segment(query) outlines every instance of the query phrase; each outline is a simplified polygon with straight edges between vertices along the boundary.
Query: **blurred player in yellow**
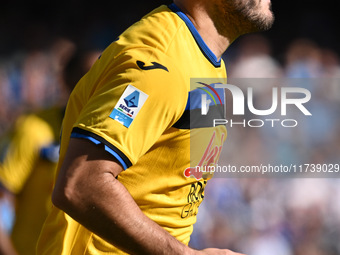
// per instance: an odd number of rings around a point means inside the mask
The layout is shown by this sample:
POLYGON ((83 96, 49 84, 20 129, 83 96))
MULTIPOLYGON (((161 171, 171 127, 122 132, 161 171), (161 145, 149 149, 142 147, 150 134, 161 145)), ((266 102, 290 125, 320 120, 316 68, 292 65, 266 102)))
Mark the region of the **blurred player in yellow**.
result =
POLYGON ((215 88, 214 84, 207 83, 205 78, 213 78, 225 83, 226 71, 221 56, 232 41, 242 34, 269 28, 274 20, 270 8, 270 1, 258 0, 176 0, 172 5, 159 7, 128 29, 106 49, 91 69, 78 83, 72 93, 67 107, 63 124, 58 174, 52 199, 55 206, 47 218, 37 248, 38 255, 85 254, 92 255, 109 254, 239 254, 232 251, 212 248, 197 251, 187 246, 196 218, 197 210, 204 197, 204 188, 208 180, 205 176, 196 175, 194 165, 202 166, 215 165, 226 136, 225 126, 212 126, 208 118, 223 117, 223 92, 215 88), (190 158, 190 140, 197 134, 202 137, 195 160, 190 158), (203 94, 211 96, 206 102, 210 102, 207 116, 202 117, 203 94), (197 88, 190 88, 190 78, 202 78, 196 83, 197 88))
POLYGON ((8 137, 8 141, 5 158, 0 167, 0 179, 3 186, 15 196, 15 222, 12 231, 11 239, 17 251, 21 254, 32 254, 35 248, 34 242, 37 241, 41 228, 51 204, 49 197, 51 193, 53 185, 53 176, 55 173, 55 164, 58 153, 58 148, 56 142, 58 138, 58 129, 64 113, 56 108, 36 114, 22 116, 17 120, 13 131, 8 137))
MULTIPOLYGON (((1 149, 2 159, 0 165, 0 183, 10 192, 15 195, 15 220, 11 235, 12 242, 19 255, 28 255, 35 254, 36 244, 44 221, 52 205, 50 197, 52 192, 56 166, 59 154, 59 140, 62 120, 66 106, 57 106, 34 113, 22 115, 16 122, 14 127, 8 135, 1 140, 1 149)), ((90 67, 94 61, 92 56, 86 56, 80 53, 70 53, 71 58, 64 71, 65 89, 70 93, 72 87, 90 67), (91 61, 90 65, 85 61, 91 61)), ((95 51, 96 59, 100 54, 95 51)), ((72 50, 74 52, 74 47, 72 43, 72 50)))

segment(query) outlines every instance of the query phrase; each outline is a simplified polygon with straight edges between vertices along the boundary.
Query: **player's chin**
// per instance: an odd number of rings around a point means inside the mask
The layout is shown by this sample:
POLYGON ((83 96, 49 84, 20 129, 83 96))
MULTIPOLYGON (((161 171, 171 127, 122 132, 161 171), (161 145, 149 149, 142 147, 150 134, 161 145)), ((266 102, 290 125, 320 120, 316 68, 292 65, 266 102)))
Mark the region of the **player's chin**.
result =
POLYGON ((253 22, 253 28, 255 30, 251 32, 256 32, 269 30, 272 26, 274 22, 275 18, 272 12, 270 11, 267 12, 261 15, 261 17, 254 21, 253 22))

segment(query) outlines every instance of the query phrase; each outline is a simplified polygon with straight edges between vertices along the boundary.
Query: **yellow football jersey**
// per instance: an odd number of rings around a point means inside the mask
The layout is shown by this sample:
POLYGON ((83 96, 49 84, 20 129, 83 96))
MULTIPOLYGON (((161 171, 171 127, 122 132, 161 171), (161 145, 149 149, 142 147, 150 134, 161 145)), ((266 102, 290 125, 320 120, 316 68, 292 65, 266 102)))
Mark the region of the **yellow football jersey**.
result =
POLYGON ((11 238, 16 249, 20 255, 30 255, 35 253, 36 245, 42 226, 49 211, 52 205, 50 197, 52 191, 59 148, 60 147, 54 143, 59 140, 61 122, 63 117, 64 109, 57 108, 53 108, 34 114, 29 114, 21 116, 17 121, 13 130, 7 137, 1 140, 0 149, 1 154, 0 167, 0 182, 10 191, 16 196, 15 213, 15 220, 12 231, 11 238))
MULTIPOLYGON (((106 49, 91 69, 79 82, 72 93, 66 110, 62 132, 59 168, 64 158, 70 137, 75 137, 88 139, 97 144, 104 144, 106 149, 121 163, 125 170, 118 176, 118 180, 126 187, 142 211, 150 218, 183 243, 188 244, 196 218, 197 210, 204 197, 204 188, 207 182, 206 176, 198 176, 190 166, 215 164, 226 136, 226 130, 224 126, 213 127, 208 119, 200 120, 201 112, 201 95, 206 92, 213 97, 209 112, 222 119, 223 111, 224 93, 208 83, 204 78, 213 78, 225 83, 226 73, 224 63, 214 55, 204 42, 191 22, 174 4, 168 6, 162 6, 153 11, 128 29, 106 49), (194 157, 190 145, 194 136, 200 137, 196 140, 194 157), (194 82, 190 78, 202 78, 200 82, 194 82), (193 82, 199 88, 191 88, 193 82)), ((126 254, 86 229, 59 209, 53 208, 44 226, 38 246, 38 254, 126 254)))

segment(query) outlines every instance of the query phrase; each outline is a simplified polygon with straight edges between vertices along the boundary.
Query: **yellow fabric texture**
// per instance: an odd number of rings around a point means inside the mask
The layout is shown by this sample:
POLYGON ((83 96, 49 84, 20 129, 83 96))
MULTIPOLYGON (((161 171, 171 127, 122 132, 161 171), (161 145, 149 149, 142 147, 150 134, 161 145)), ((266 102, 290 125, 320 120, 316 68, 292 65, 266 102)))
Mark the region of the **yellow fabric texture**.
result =
MULTIPOLYGON (((121 173, 118 179, 128 190, 144 213, 183 243, 188 244, 196 218, 197 209, 204 196, 204 190, 207 180, 184 177, 184 170, 190 166, 190 130, 175 127, 185 110, 190 89, 190 77, 211 77, 225 79, 226 73, 223 60, 220 67, 215 67, 202 52, 184 21, 166 6, 161 6, 125 31, 121 36, 106 49, 91 69, 79 82, 72 93, 68 104, 63 124, 60 159, 58 169, 65 155, 71 134, 75 128, 109 146, 114 147, 119 154, 123 154, 132 166, 121 173), (148 98, 128 128, 109 116, 129 84, 146 94, 148 98), (142 61, 146 67, 154 66, 156 62, 166 68, 142 69, 137 61, 142 61)), ((54 255, 79 254, 95 255, 106 254, 126 254, 86 229, 57 208, 53 208, 44 226, 38 246, 38 254, 54 255)), ((221 126, 213 129, 204 129, 208 138, 200 149, 202 155, 213 134, 217 134, 212 146, 220 146, 226 137, 226 128, 221 126)))

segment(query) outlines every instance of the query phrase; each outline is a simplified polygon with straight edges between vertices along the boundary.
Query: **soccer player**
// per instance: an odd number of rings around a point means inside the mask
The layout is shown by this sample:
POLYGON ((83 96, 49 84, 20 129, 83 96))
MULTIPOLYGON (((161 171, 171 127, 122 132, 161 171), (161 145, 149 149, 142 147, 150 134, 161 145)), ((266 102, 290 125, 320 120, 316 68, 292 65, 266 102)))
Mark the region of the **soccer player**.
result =
POLYGON ((191 174, 190 141, 193 130, 202 129, 207 134, 198 165, 215 164, 226 134, 225 126, 211 127, 192 122, 192 117, 202 110, 192 105, 192 97, 200 99, 199 90, 206 90, 216 99, 209 107, 209 113, 217 111, 224 102, 218 91, 202 81, 203 87, 190 92, 190 78, 217 78, 222 80, 226 78, 225 66, 220 57, 232 41, 242 34, 270 28, 273 21, 269 0, 175 0, 173 4, 156 9, 125 31, 103 53, 90 70, 77 84, 70 97, 63 124, 58 174, 52 198, 55 205, 45 223, 37 248, 38 254, 58 255, 65 254, 237 254, 229 250, 211 248, 199 251, 187 247, 196 217, 197 209, 204 196, 204 188, 207 183, 206 177, 188 178, 191 174))
MULTIPOLYGON (((49 108, 30 113, 24 114, 18 118, 14 126, 6 136, 2 137, 0 144, 0 184, 9 192, 14 196, 15 219, 11 235, 11 240, 14 247, 20 255, 28 255, 35 254, 37 241, 44 222, 52 205, 51 200, 51 195, 55 176, 56 162, 58 160, 59 140, 61 125, 65 109, 65 105, 58 105, 49 108)), ((64 49, 70 47, 66 63, 62 65, 60 72, 62 77, 64 90, 69 95, 75 84, 89 69, 95 60, 99 55, 99 51, 95 50, 81 51, 75 51, 74 44, 68 41, 62 45, 64 49)))

